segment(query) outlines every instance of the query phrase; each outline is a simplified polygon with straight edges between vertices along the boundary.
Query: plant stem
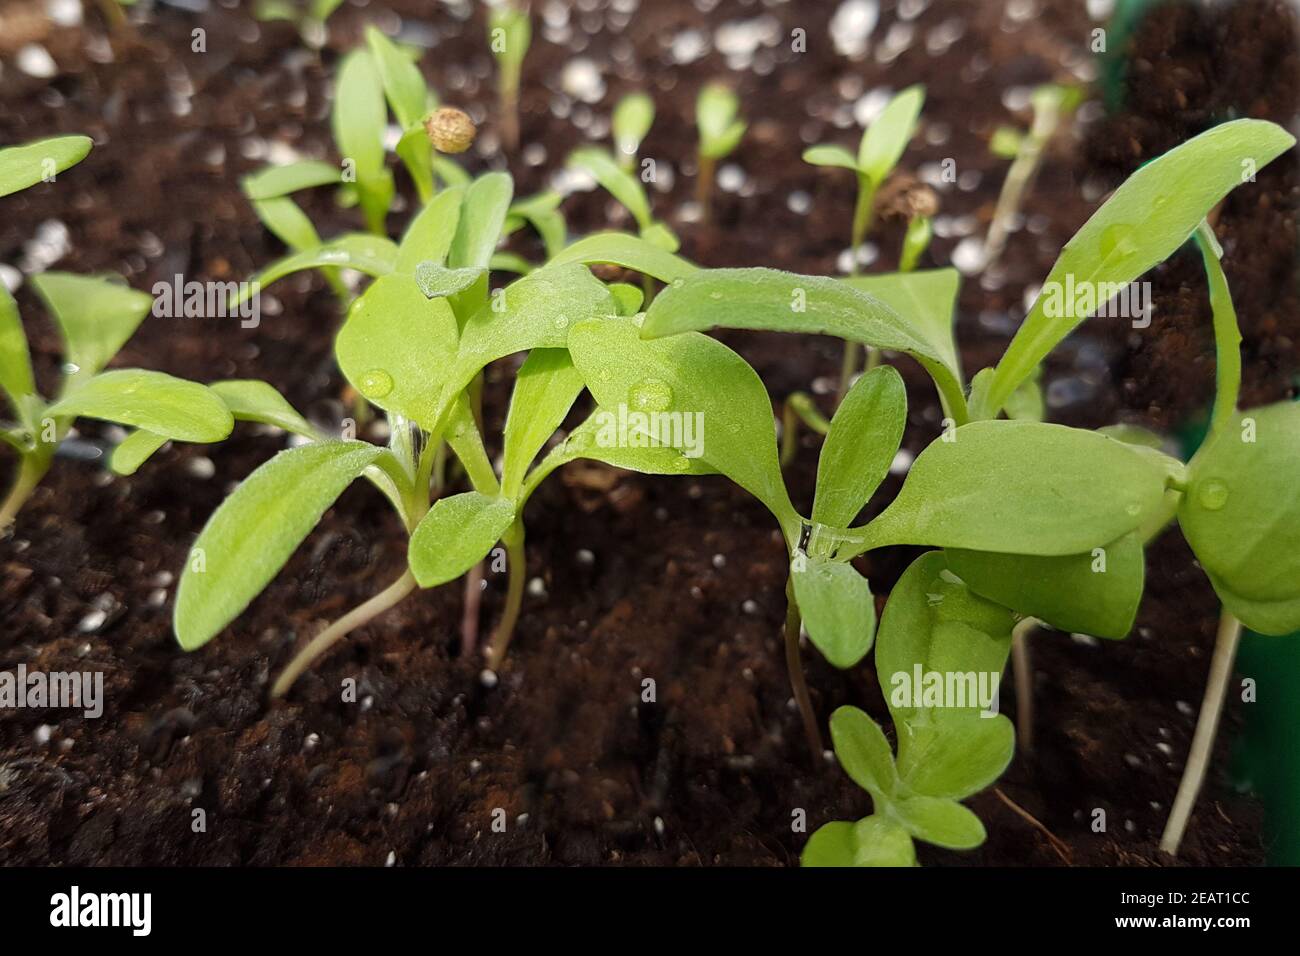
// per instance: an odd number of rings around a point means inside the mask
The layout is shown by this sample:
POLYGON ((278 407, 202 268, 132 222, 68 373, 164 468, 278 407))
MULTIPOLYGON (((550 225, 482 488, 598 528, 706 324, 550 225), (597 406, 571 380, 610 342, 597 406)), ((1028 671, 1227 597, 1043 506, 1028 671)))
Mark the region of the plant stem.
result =
POLYGON ((700 210, 700 224, 708 224, 711 218, 711 200, 715 176, 716 163, 715 158, 699 155, 695 200, 700 210))
POLYGON ((392 584, 334 622, 309 642, 292 660, 276 680, 271 693, 273 698, 283 696, 301 674, 336 643, 353 630, 392 608, 416 588, 416 581, 408 569, 392 584))
POLYGON ((1012 219, 1020 208, 1023 199, 1038 169, 1045 146, 1055 132, 1061 117, 1059 107, 1047 104, 1040 108, 1036 108, 1030 130, 1024 138, 1005 180, 995 208, 983 250, 983 269, 993 265, 1004 250, 1012 219))
POLYGON ((508 579, 506 601, 502 617, 493 634, 486 655, 490 667, 498 667, 503 661, 514 633, 522 605, 525 578, 527 573, 524 543, 524 526, 518 517, 503 536, 502 541, 506 548, 508 579))
MULTIPOLYGON (((858 187, 851 227, 849 276, 858 275, 858 251, 865 240, 872 223, 876 185, 864 174, 858 173, 858 187)), ((835 404, 837 408, 846 394, 858 369, 861 345, 857 342, 845 341, 839 381, 835 404)), ((870 346, 866 346, 867 369, 875 367, 879 360, 878 351, 870 346)))
POLYGON ((1188 759, 1160 844, 1161 850, 1176 856, 1192 811, 1206 775, 1243 625, 1230 611, 1222 609, 1209 675, 1188 759))
POLYGON ((792 690, 800 712, 808 744, 816 767, 825 751, 803 672, 799 645, 801 626, 801 617, 794 594, 792 580, 787 581, 787 612, 784 630, 784 638, 787 668, 792 690))
POLYGON ((11 488, 0 507, 0 534, 4 533, 15 519, 17 514, 49 469, 52 455, 40 454, 24 454, 20 459, 19 467, 11 488))
POLYGON ((518 93, 519 81, 517 76, 510 75, 512 71, 502 70, 500 80, 499 105, 501 120, 502 141, 507 152, 517 151, 520 137, 520 125, 518 107, 518 93))
POLYGON ((1026 617, 1017 622, 1012 631, 1011 655, 1017 710, 1017 740, 1020 751, 1031 754, 1033 748, 1033 698, 1032 671, 1027 641, 1028 635, 1039 623, 1034 617, 1026 617))

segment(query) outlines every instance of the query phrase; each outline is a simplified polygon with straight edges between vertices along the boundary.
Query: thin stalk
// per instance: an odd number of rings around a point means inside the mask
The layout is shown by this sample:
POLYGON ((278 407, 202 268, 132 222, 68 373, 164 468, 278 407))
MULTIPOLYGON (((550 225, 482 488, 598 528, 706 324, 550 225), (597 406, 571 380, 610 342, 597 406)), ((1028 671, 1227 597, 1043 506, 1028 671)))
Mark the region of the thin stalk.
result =
POLYGON ((1196 232, 1196 239, 1204 260, 1212 307, 1212 318, 1216 347, 1216 390, 1209 433, 1216 435, 1226 427, 1235 416, 1242 375, 1241 336, 1234 305, 1219 258, 1220 252, 1216 236, 1207 221, 1202 221, 1196 232))
POLYGON ((503 145, 507 151, 512 153, 517 150, 520 138, 520 124, 518 104, 519 78, 517 72, 504 67, 500 72, 499 97, 499 108, 501 119, 501 129, 503 145))
POLYGON ((1209 675, 1188 758, 1160 844, 1162 851, 1176 856, 1188 822, 1206 775, 1243 625, 1232 613, 1224 609, 1221 614, 1209 675))
POLYGON ((416 589, 416 581, 408 569, 392 584, 334 622, 309 642, 290 662, 274 683, 271 694, 274 699, 283 696, 301 674, 334 645, 353 630, 365 624, 390 609, 416 589))
POLYGON ((461 629, 461 656, 470 657, 477 647, 479 631, 479 622, 485 573, 483 560, 473 566, 465 577, 461 629))
POLYGON ((1027 641, 1029 634, 1039 623, 1034 617, 1027 617, 1020 620, 1012 630, 1011 657, 1017 709, 1017 742, 1020 750, 1025 753, 1031 753, 1033 749, 1033 700, 1032 669, 1027 641))
POLYGON ((1036 108, 1030 130, 1023 139, 1019 150, 1009 169, 996 205, 984 246, 983 265, 985 269, 994 264, 1004 250, 1012 219, 1020 208, 1024 197, 1038 170, 1045 147, 1055 132, 1061 117, 1059 105, 1045 103, 1036 108))
POLYGON ((25 454, 21 456, 18 470, 10 490, 0 505, 0 534, 4 533, 13 522, 18 512, 31 495, 49 469, 53 455, 25 454))
POLYGON ((503 614, 492 636, 486 655, 490 667, 498 667, 503 661, 514 633, 522 605, 525 578, 527 573, 524 540, 524 525, 517 518, 503 536, 502 541, 506 548, 507 568, 507 593, 503 614))
MULTIPOLYGON (((850 261, 849 276, 858 275, 858 251, 865 240, 872 224, 876 187, 870 178, 863 174, 858 174, 858 187, 851 227, 850 261)), ((844 346, 836 402, 836 408, 842 402, 859 367, 861 346, 857 342, 845 341, 844 346)), ((866 350, 868 370, 879 362, 878 350, 868 345, 866 350)))
POLYGON ((716 159, 700 154, 698 161, 698 168, 695 198, 696 203, 700 210, 700 224, 708 224, 711 218, 711 209, 712 195, 715 177, 716 159))
POLYGON ((801 618, 794 594, 792 581, 787 582, 787 612, 784 629, 784 638, 787 668, 793 694, 799 710, 807 740, 815 765, 819 762, 825 750, 808 690, 803 670, 799 646, 801 626, 801 618))

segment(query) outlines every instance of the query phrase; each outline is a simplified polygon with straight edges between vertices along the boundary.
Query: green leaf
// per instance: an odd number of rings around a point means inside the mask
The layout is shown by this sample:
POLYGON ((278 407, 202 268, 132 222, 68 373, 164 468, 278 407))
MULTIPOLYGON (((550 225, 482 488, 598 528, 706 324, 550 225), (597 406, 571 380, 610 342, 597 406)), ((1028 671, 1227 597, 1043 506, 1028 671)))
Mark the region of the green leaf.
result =
POLYGON ((918 711, 907 719, 895 722, 899 738, 897 767, 903 783, 913 792, 929 796, 962 799, 988 787, 1001 776, 1013 757, 1015 746, 1015 728, 1003 714, 987 716, 964 711, 930 709, 918 711))
POLYGON ((295 251, 303 251, 320 245, 320 238, 314 226, 304 212, 292 199, 285 197, 279 197, 270 199, 254 201, 252 205, 255 213, 264 226, 291 249, 295 251))
POLYGON ((486 268, 499 241, 513 194, 513 182, 508 173, 494 172, 476 178, 466 189, 459 221, 446 263, 452 268, 486 268))
POLYGON ((864 530, 853 553, 890 543, 905 543, 1046 556, 1078 554, 1119 539, 1161 509, 1167 478, 1182 466, 1178 462, 1138 450, 1093 432, 1051 424, 999 420, 975 422, 952 431, 950 440, 936 440, 916 459, 896 500, 864 530))
POLYGON ((623 169, 608 151, 594 146, 586 146, 573 151, 568 158, 567 165, 587 172, 622 205, 630 212, 640 229, 645 230, 652 225, 653 219, 648 198, 640 180, 623 169))
POLYGON ((709 83, 702 88, 696 102, 696 119, 700 134, 700 154, 708 158, 720 159, 734 150, 746 129, 746 124, 738 118, 739 110, 739 101, 735 93, 726 85, 719 83, 709 83))
POLYGON ((503 495, 517 500, 527 471, 539 452, 563 422, 583 388, 583 378, 565 349, 533 349, 517 374, 505 427, 502 475, 503 495))
POLYGON ((606 232, 588 236, 573 243, 552 258, 550 264, 577 262, 588 265, 597 263, 612 264, 636 271, 668 283, 685 278, 698 271, 696 266, 650 242, 624 233, 606 232))
POLYGON ((1225 608, 1240 620, 1249 629, 1258 633, 1271 636, 1284 636, 1291 635, 1300 630, 1300 596, 1274 601, 1260 601, 1242 597, 1234 593, 1211 575, 1210 579, 1225 608))
MULTIPOLYGON (((425 128, 422 121, 418 122, 404 130, 395 147, 394 151, 406 168, 416 187, 418 199, 423 203, 429 202, 433 197, 435 190, 433 174, 433 151, 425 128)), ((447 166, 459 169, 454 163, 447 161, 447 166)), ((468 176, 461 176, 467 182, 468 176)))
POLYGON ((812 521, 840 528, 849 527, 886 475, 900 444, 906 422, 906 390, 901 376, 892 366, 881 366, 860 377, 844 398, 830 424, 819 462, 812 521))
POLYGON ((434 262, 423 262, 415 269, 415 279, 420 292, 430 299, 449 298, 470 288, 484 276, 486 270, 479 268, 448 269, 434 262))
POLYGON ((990 140, 989 147, 990 152, 999 158, 1011 160, 1017 156, 1025 139, 1024 133, 1016 128, 1004 125, 996 128, 990 140))
POLYGON ((52 180, 55 175, 79 163, 89 152, 93 144, 89 137, 82 135, 68 135, 44 139, 18 146, 0 149, 0 197, 6 196, 26 188, 39 182, 52 180))
MULTIPOLYGON (((967 677, 952 689, 963 698, 942 700, 948 711, 978 714, 987 704, 980 697, 979 674, 1001 676, 1009 652, 1014 616, 1010 610, 975 594, 946 567, 944 552, 932 551, 919 556, 907 569, 890 594, 878 627, 875 657, 878 681, 897 723, 914 719, 921 710, 930 706, 925 697, 930 673, 940 675, 946 681, 948 675, 976 675, 973 682, 967 677)), ((986 676, 984 693, 992 691, 986 676)))
POLYGON ((598 409, 570 433, 564 442, 552 449, 528 476, 518 497, 521 507, 545 478, 559 467, 577 459, 589 459, 634 472, 661 475, 710 475, 718 472, 700 457, 689 457, 677 449, 666 446, 635 447, 617 443, 617 431, 609 426, 617 420, 617 414, 603 409, 598 409))
POLYGON ((1266 121, 1243 119, 1221 124, 1189 140, 1140 168, 1122 184, 1066 245, 1027 316, 996 369, 981 417, 993 417, 1014 390, 1064 337, 1087 316, 1062 307, 1062 289, 1093 289, 1099 299, 1102 290, 1118 290, 1169 256, 1187 240, 1207 213, 1230 191, 1294 144, 1294 138, 1282 128, 1266 121))
POLYGON ((491 301, 468 318, 461 333, 460 346, 444 387, 443 403, 461 390, 488 364, 508 355, 537 348, 564 348, 573 323, 595 316, 614 315, 615 307, 608 290, 584 267, 574 264, 546 266, 527 275, 494 294, 491 301))
POLYGON ((235 420, 255 422, 275 426, 288 432, 315 439, 317 433, 313 426, 303 418, 275 388, 265 382, 257 380, 225 380, 210 384, 209 388, 220 397, 230 411, 235 420))
POLYGON ((427 105, 428 95, 427 86, 417 66, 379 30, 373 26, 367 26, 365 33, 366 41, 378 71, 385 96, 399 125, 404 129, 420 123, 427 105))
POLYGON ((977 816, 966 807, 950 799, 916 795, 901 800, 893 805, 893 811, 912 836, 941 847, 960 850, 971 849, 983 843, 986 838, 985 828, 977 816))
POLYGON ((31 283, 57 321, 65 346, 65 362, 77 368, 69 373, 69 378, 91 376, 104 367, 128 340, 151 309, 154 300, 147 294, 131 289, 123 283, 105 278, 90 277, 58 272, 46 272, 32 277, 31 283))
POLYGON ((428 588, 454 580, 466 572, 487 554, 515 519, 514 503, 506 498, 488 496, 472 491, 437 500, 413 533, 409 545, 408 558, 411 571, 421 587, 428 588))
POLYGON ((625 283, 609 283, 608 288, 614 299, 618 316, 634 316, 639 312, 644 301, 644 291, 638 287, 625 283))
POLYGON ((354 50, 343 58, 337 75, 332 123, 334 137, 342 159, 354 163, 356 179, 355 186, 370 231, 382 235, 385 220, 394 191, 392 176, 384 166, 384 138, 387 121, 383 85, 373 57, 365 50, 354 50))
POLYGON ((0 282, 0 388, 4 391, 20 418, 24 417, 20 397, 34 395, 36 391, 27 338, 23 328, 16 303, 5 285, 0 282))
POLYGON ((854 823, 834 822, 823 825, 810 838, 801 856, 801 867, 913 867, 918 865, 912 839, 900 825, 884 816, 873 814, 854 823))
POLYGON ((148 431, 139 429, 132 432, 114 448, 110 456, 109 467, 114 473, 124 476, 133 475, 141 465, 170 440, 167 436, 161 435, 148 431))
POLYGON ((349 233, 310 249, 294 253, 271 264, 259 273, 248 283, 241 284, 241 293, 227 305, 231 309, 253 294, 254 286, 264 288, 292 273, 315 268, 348 268, 373 276, 383 276, 394 270, 398 252, 397 246, 387 238, 359 233, 349 233))
POLYGON ((74 391, 50 406, 45 413, 50 419, 86 417, 130 425, 183 441, 196 442, 217 442, 228 436, 233 427, 233 418, 222 400, 203 385, 154 371, 126 369, 105 372, 88 379, 74 391))
POLYGON ((847 669, 859 663, 870 649, 875 633, 876 618, 874 600, 867 580, 846 562, 835 562, 797 552, 791 567, 791 578, 798 607, 810 640, 835 668, 847 669))
POLYGON ((1300 599, 1300 433, 1300 403, 1287 401, 1239 413, 1204 443, 1187 467, 1190 483, 1177 512, 1180 525, 1198 560, 1215 582, 1241 600, 1270 603, 1300 599))
POLYGON ((315 160, 301 160, 282 165, 266 167, 244 177, 241 183, 244 193, 250 200, 257 201, 269 200, 287 196, 297 191, 341 182, 341 170, 333 164, 315 160))
POLYGON ((830 719, 830 728, 836 757, 847 774, 861 787, 869 792, 876 807, 888 806, 893 800, 899 781, 891 747, 879 725, 860 709, 850 706, 842 706, 833 712, 830 719))
POLYGON ((823 144, 811 147, 805 150, 802 156, 803 162, 817 166, 843 168, 852 170, 856 172, 858 167, 856 159, 851 152, 841 146, 829 144, 823 144))
MULTIPOLYGON (((953 268, 939 269, 844 278, 840 281, 885 303, 909 326, 911 332, 927 345, 929 353, 937 358, 947 372, 950 380, 960 385, 963 376, 953 332, 956 315, 956 303, 961 277, 959 271, 953 268)), ((932 369, 933 357, 917 354, 918 358, 942 387, 941 376, 932 369)))
POLYGON ((461 206, 465 191, 459 187, 452 187, 444 190, 424 206, 411 223, 401 241, 394 266, 395 271, 418 274, 417 267, 426 262, 439 266, 443 264, 450 250, 457 231, 461 213, 461 206))
MULTIPOLYGON (((590 391, 603 409, 627 414, 638 413, 642 424, 675 425, 675 434, 666 437, 659 426, 660 438, 677 447, 694 444, 696 454, 763 502, 781 523, 788 541, 797 533, 798 517, 791 504, 779 469, 774 422, 770 401, 759 377, 741 357, 716 340, 693 332, 650 341, 640 339, 635 323, 624 318, 582 322, 569 333, 568 347, 590 391), (686 436, 688 426, 697 434, 686 436)), ((647 435, 647 429, 637 426, 628 431, 647 435)))
POLYGON ((526 222, 531 224, 541 238, 548 257, 552 257, 562 250, 567 242, 567 225, 564 217, 558 209, 563 197, 552 189, 515 202, 511 206, 505 228, 509 233, 519 228, 526 222))
POLYGON ((634 92, 622 98, 613 111, 611 122, 612 131, 616 149, 620 156, 630 161, 637 153, 654 120, 655 112, 654 104, 650 96, 642 92, 634 92))
POLYGON ((895 95, 865 131, 858 148, 857 167, 876 185, 880 185, 897 164, 912 137, 925 97, 924 86, 914 84, 895 95))
POLYGON ((344 489, 370 465, 383 449, 358 441, 338 442, 315 442, 281 452, 246 478, 213 514, 199 535, 178 584, 173 625, 178 641, 185 650, 200 648, 237 617, 274 577, 344 489))
POLYGON ((446 299, 427 299, 411 276, 394 274, 380 277, 354 302, 335 342, 336 357, 344 376, 366 399, 387 412, 421 423, 427 428, 436 419, 440 390, 457 347, 456 317, 446 299))
POLYGON ((490 7, 488 12, 490 33, 490 48, 501 64, 503 69, 517 75, 531 42, 531 24, 528 12, 520 9, 507 2, 490 7), (499 35, 495 34, 497 30, 503 31, 499 35), (497 43, 498 35, 501 41, 497 43))
POLYGON ((1142 597, 1144 582, 1144 550, 1138 533, 1132 531, 1107 547, 1083 554, 1047 557, 947 549, 947 565, 977 593, 1027 616, 1033 616, 1059 630, 1113 639, 1123 638, 1130 632, 1142 597))

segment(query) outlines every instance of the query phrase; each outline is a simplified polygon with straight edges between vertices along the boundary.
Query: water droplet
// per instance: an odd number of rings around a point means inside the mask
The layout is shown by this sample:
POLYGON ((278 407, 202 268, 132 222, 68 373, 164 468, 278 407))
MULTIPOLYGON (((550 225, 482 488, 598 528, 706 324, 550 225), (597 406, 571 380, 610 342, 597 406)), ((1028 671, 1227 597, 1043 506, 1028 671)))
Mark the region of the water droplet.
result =
POLYGON ((385 371, 381 369, 373 369, 364 373, 360 378, 357 384, 358 390, 366 397, 372 399, 382 398, 391 392, 394 384, 392 377, 385 371))
POLYGON ((1124 223, 1118 223, 1106 227, 1103 231, 1099 241, 1100 253, 1103 258, 1108 258, 1112 256, 1123 257, 1131 254, 1135 247, 1131 225, 1124 223))
POLYGON ((1207 510, 1212 511, 1219 511, 1226 505, 1229 495, 1228 485, 1221 479, 1211 479, 1201 484, 1197 497, 1201 506, 1207 510))
POLYGON ((671 285, 674 288, 680 288, 684 286, 685 282, 683 278, 678 277, 672 280, 671 285))
POLYGON ((569 320, 567 316, 558 316, 554 321, 554 327, 558 330, 563 330, 567 328, 569 324, 569 320))
POLYGON ((671 386, 660 378, 647 378, 633 386, 629 393, 629 405, 634 410, 648 412, 658 412, 667 410, 671 406, 673 399, 673 392, 671 386))
POLYGON ((684 473, 688 471, 690 467, 690 460, 683 455, 678 455, 672 460, 671 465, 672 469, 678 473, 684 473))

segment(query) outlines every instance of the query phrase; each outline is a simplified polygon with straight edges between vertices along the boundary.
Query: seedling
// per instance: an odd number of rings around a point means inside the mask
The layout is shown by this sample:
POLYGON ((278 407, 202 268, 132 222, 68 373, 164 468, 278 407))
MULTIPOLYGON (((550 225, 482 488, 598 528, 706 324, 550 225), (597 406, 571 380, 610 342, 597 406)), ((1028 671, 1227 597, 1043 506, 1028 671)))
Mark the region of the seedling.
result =
POLYGON ((875 655, 878 680, 887 700, 898 741, 897 760, 883 731, 863 710, 842 706, 831 717, 830 726, 837 759, 849 776, 872 796, 873 813, 855 823, 831 822, 813 832, 800 858, 804 866, 917 866, 914 839, 951 849, 970 849, 984 842, 986 832, 979 818, 958 802, 993 783, 1006 768, 1013 753, 1015 732, 1008 718, 985 709, 988 698, 979 699, 980 687, 996 701, 997 683, 1008 657, 1014 613, 975 594, 948 568, 943 551, 931 551, 916 559, 895 586, 881 619, 875 655), (971 699, 946 700, 945 675, 963 673, 971 699))
POLYGON ((286 21, 294 25, 305 45, 312 50, 320 50, 325 44, 327 37, 326 22, 335 10, 342 5, 343 0, 308 0, 304 3, 291 0, 257 0, 253 8, 253 18, 263 22, 286 21))
POLYGON ((1010 127, 1000 127, 995 132, 989 148, 997 155, 1013 160, 997 202, 982 254, 983 269, 993 265, 1003 252, 1008 234, 1040 165, 1045 148, 1061 124, 1078 107, 1083 93, 1078 87, 1047 84, 1034 89, 1030 101, 1034 117, 1029 130, 1026 134, 1010 127))
MULTIPOLYGON (((967 399, 944 313, 913 308, 900 313, 881 299, 834 280, 756 270, 708 270, 675 281, 651 305, 640 334, 674 338, 714 326, 833 334, 916 357, 935 380, 945 412, 945 435, 918 456, 898 497, 876 519, 856 529, 812 524, 806 550, 834 563, 887 544, 906 543, 945 548, 944 563, 975 595, 1060 629, 1117 638, 1129 631, 1143 590, 1143 544, 1176 515, 1230 613, 1263 633, 1285 633, 1300 626, 1300 578, 1284 555, 1294 552, 1290 500, 1276 484, 1297 459, 1296 405, 1275 406, 1240 420, 1242 437, 1267 424, 1272 443, 1243 442, 1222 425, 1188 466, 1121 432, 1109 435, 1041 423, 1034 382, 1041 362, 1056 344, 1109 297, 1175 251, 1199 228, 1210 280, 1220 358, 1216 422, 1233 422, 1239 369, 1235 317, 1203 218, 1226 193, 1293 144, 1293 137, 1272 123, 1242 119, 1211 129, 1143 167, 1123 184, 1068 244, 999 364, 976 375, 967 399), (1066 287, 1084 298, 1063 309, 1059 298, 1066 287), (1022 420, 996 421, 1008 407, 1022 420), (1286 501, 1284 520, 1275 520, 1279 501, 1286 501), (1035 476, 1020 466, 1033 460, 1035 476)), ((852 598, 838 595, 829 603, 852 608, 852 598)), ((732 475, 732 468, 707 458, 721 473, 732 475)), ((1219 658, 1231 652, 1225 638, 1219 658)))
MULTIPOLYGON (((55 319, 64 345, 63 371, 55 400, 47 400, 37 392, 28 343, 14 299, 0 283, 0 385, 17 420, 0 424, 0 437, 17 451, 20 463, 10 491, 0 504, 0 532, 5 531, 50 468, 57 448, 79 416, 142 428, 161 445, 169 439, 203 442, 219 440, 229 433, 233 423, 223 403, 204 386, 157 372, 134 369, 102 371, 150 311, 152 297, 128 288, 120 280, 47 271, 30 280, 55 319)), ((46 181, 81 161, 91 149, 91 140, 83 136, 63 136, 0 150, 0 197, 46 181)))
MULTIPOLYGON (((841 146, 828 144, 814 146, 803 152, 804 161, 816 166, 845 168, 855 172, 857 179, 857 194, 851 223, 849 275, 857 276, 859 250, 871 229, 876 193, 897 164, 913 135, 924 101, 924 86, 914 85, 896 94, 863 132, 856 156, 841 146)), ((845 344, 838 398, 842 399, 859 365, 859 344, 850 340, 845 344)), ((929 240, 918 235, 911 237, 912 263, 929 240)), ((868 347, 868 366, 874 366, 872 355, 868 347)))
POLYGON ((568 158, 568 165, 586 172, 629 212, 636 224, 641 238, 671 253, 679 248, 679 240, 669 226, 653 217, 648 197, 640 178, 624 170, 607 149, 594 146, 584 146, 573 151, 568 158))
POLYGON ((174 623, 182 647, 195 650, 219 633, 265 588, 343 489, 363 474, 386 495, 409 534, 406 567, 393 583, 316 635, 289 664, 273 686, 274 695, 284 694, 299 674, 346 634, 391 608, 415 590, 456 580, 483 559, 499 540, 505 545, 508 579, 505 611, 489 646, 489 663, 500 663, 520 614, 525 570, 522 511, 530 495, 549 472, 575 457, 590 457, 630 469, 689 474, 694 464, 674 449, 609 448, 598 441, 595 422, 584 423, 534 466, 538 453, 565 418, 583 388, 564 347, 572 323, 636 310, 642 301, 635 288, 603 285, 591 275, 586 263, 610 262, 650 268, 671 279, 688 267, 678 258, 634 237, 591 237, 564 250, 549 263, 490 295, 488 270, 511 204, 513 183, 505 173, 488 173, 466 186, 447 186, 415 217, 392 258, 355 302, 334 346, 339 368, 358 393, 389 417, 389 447, 319 433, 267 386, 242 382, 236 416, 278 424, 311 440, 274 457, 246 479, 213 515, 197 540, 178 587, 174 623), (521 351, 530 352, 518 376, 503 440, 502 470, 494 473, 473 412, 472 385, 489 363, 521 351), (457 456, 473 490, 432 500, 431 483, 435 449, 445 440, 457 456), (255 387, 262 393, 252 401, 243 391, 255 387))
POLYGON ((503 145, 508 152, 518 149, 520 136, 519 119, 519 94, 522 65, 531 42, 531 23, 527 10, 517 8, 511 0, 503 0, 489 10, 489 40, 491 51, 498 61, 498 93, 503 145))
POLYGON ((616 152, 623 169, 630 173, 635 170, 638 151, 654 120, 655 110, 653 101, 646 93, 636 92, 626 96, 618 103, 613 112, 611 123, 616 152))
POLYGON ((709 83, 702 88, 697 99, 696 118, 699 136, 696 200, 702 222, 708 222, 711 217, 712 195, 718 161, 729 155, 737 147, 747 128, 747 124, 740 116, 739 101, 735 93, 726 85, 719 83, 709 83))

